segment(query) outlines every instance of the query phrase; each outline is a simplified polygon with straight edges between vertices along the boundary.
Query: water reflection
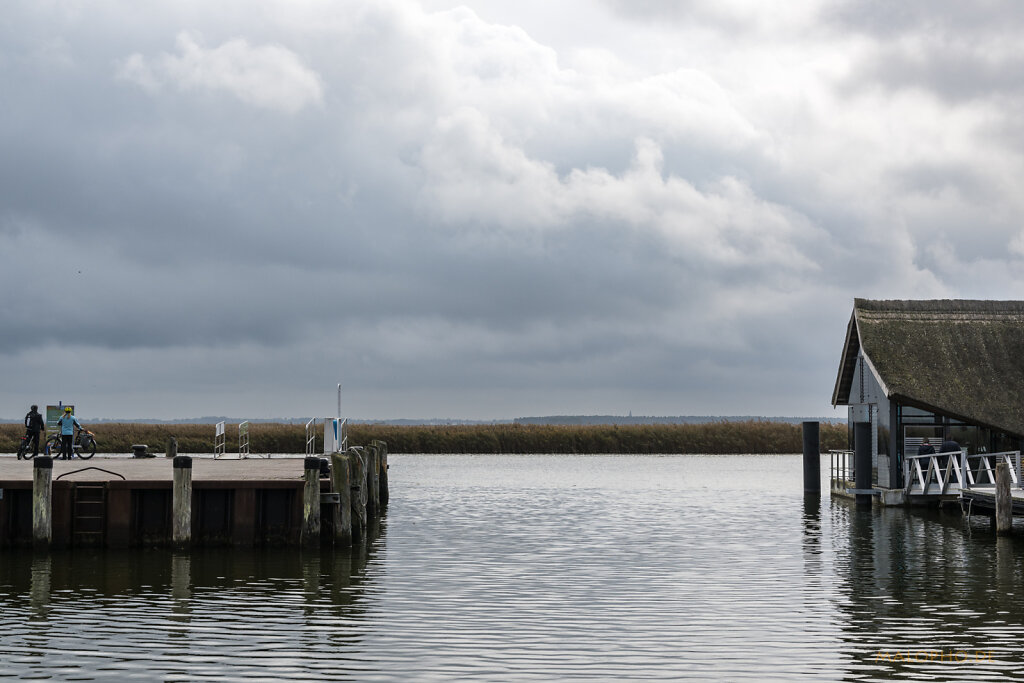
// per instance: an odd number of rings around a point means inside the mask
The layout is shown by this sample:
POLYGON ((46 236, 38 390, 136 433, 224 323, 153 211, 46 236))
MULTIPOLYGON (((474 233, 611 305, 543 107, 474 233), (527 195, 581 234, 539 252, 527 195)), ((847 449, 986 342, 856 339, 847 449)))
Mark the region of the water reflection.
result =
POLYGON ((944 680, 977 680, 989 677, 1024 679, 1018 670, 1024 645, 1024 602, 1020 594, 1020 566, 1024 556, 1020 543, 969 527, 958 511, 862 509, 835 500, 832 504, 839 595, 837 607, 843 616, 841 628, 845 651, 852 656, 846 679, 935 676, 944 680))
POLYGON ((385 542, 383 527, 377 524, 363 542, 348 550, 308 552, 292 549, 204 549, 191 552, 152 550, 126 552, 72 551, 47 554, 7 550, 0 554, 0 627, 7 662, 2 674, 51 675, 58 670, 82 679, 119 677, 157 671, 164 680, 194 680, 204 672, 231 671, 241 676, 288 677, 301 670, 315 670, 317 657, 357 647, 365 628, 366 592, 374 590, 375 574, 366 569, 385 542), (25 601, 31 615, 25 620, 16 616, 25 601))
POLYGON ((763 680, 1018 679, 1024 637, 1023 538, 995 538, 983 517, 966 524, 959 513, 862 509, 823 497, 803 497, 800 457, 583 456, 395 456, 391 469, 393 494, 387 517, 365 543, 343 552, 231 549, 192 552, 58 553, 44 556, 0 550, 0 649, 6 656, 0 673, 39 678, 194 680, 204 678, 399 680, 406 679, 543 680, 562 679, 763 680), (943 662, 916 654, 991 651, 991 660, 943 662))

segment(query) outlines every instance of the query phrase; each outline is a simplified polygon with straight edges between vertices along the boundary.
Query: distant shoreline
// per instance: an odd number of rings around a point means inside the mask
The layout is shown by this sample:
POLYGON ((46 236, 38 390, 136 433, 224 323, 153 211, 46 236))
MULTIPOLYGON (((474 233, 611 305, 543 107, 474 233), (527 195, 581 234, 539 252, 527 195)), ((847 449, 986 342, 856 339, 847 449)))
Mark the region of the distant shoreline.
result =
MULTIPOLYGON (((750 415, 659 416, 607 415, 551 415, 543 416, 479 420, 456 418, 405 418, 383 419, 347 418, 349 424, 401 426, 438 426, 461 425, 475 426, 519 424, 528 425, 559 425, 563 426, 600 425, 648 425, 701 424, 719 422, 741 422, 756 421, 798 424, 804 421, 817 421, 823 424, 846 424, 847 416, 837 417, 762 416, 750 415)), ((246 420, 253 424, 305 424, 310 417, 291 417, 257 418, 218 416, 207 416, 166 420, 142 418, 137 419, 97 418, 86 416, 84 418, 94 424, 141 424, 164 425, 215 424, 219 422, 236 423, 246 420)), ((0 419, 0 424, 21 424, 21 419, 0 419)))

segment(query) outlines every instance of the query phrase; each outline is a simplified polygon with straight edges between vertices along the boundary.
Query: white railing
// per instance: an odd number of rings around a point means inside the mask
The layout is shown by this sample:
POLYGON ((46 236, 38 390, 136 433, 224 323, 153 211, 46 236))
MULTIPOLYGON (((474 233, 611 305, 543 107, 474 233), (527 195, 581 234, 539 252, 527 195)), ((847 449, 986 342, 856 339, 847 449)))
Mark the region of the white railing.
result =
POLYGON ((305 452, 306 456, 312 457, 315 452, 315 436, 316 418, 312 418, 306 423, 305 430, 306 439, 305 452))
POLYGON ((830 475, 831 481, 846 481, 851 482, 855 481, 854 458, 854 450, 830 450, 830 475))
POLYGON ((904 460, 904 472, 905 490, 908 495, 949 495, 957 493, 965 488, 995 487, 995 468, 998 463, 1005 462, 1010 466, 1012 485, 1021 489, 1021 451, 1011 451, 996 453, 980 453, 969 455, 964 447, 959 453, 953 452, 906 456, 904 460))
POLYGON ((223 421, 217 423, 215 429, 215 446, 214 457, 218 458, 226 454, 226 441, 225 424, 223 421))
POLYGON ((966 474, 967 488, 995 487, 995 467, 1001 462, 1006 462, 1009 466, 1012 486, 1022 489, 1021 466, 1021 451, 1009 451, 998 453, 981 453, 969 456, 962 460, 962 467, 966 474))
POLYGON ((248 457, 250 453, 249 430, 249 421, 244 421, 238 424, 238 434, 239 456, 241 458, 248 457))

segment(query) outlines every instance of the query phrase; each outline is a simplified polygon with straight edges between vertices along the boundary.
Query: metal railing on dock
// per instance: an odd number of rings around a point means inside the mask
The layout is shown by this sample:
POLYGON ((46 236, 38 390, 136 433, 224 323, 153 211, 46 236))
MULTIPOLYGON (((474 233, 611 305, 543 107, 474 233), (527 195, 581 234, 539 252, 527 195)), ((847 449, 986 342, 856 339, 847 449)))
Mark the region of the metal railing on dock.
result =
POLYGON ((315 436, 316 418, 312 418, 305 424, 305 435, 306 439, 305 446, 305 453, 307 457, 313 456, 315 451, 315 436))
POLYGON ((217 458, 224 456, 226 453, 226 439, 225 422, 221 421, 215 425, 215 434, 214 457, 217 458))
POLYGON ((1021 489, 1021 451, 967 454, 967 449, 962 449, 959 453, 953 452, 906 456, 904 460, 904 472, 905 490, 908 495, 954 495, 965 489, 995 487, 996 483, 995 469, 999 463, 1006 462, 1009 466, 1012 485, 1021 489))
POLYGON ((855 481, 854 454, 854 450, 848 450, 834 449, 829 451, 830 457, 830 473, 831 481, 834 482, 838 480, 851 482, 855 481))
POLYGON ((239 456, 241 458, 249 457, 250 453, 249 430, 249 421, 244 421, 238 424, 238 434, 239 456))

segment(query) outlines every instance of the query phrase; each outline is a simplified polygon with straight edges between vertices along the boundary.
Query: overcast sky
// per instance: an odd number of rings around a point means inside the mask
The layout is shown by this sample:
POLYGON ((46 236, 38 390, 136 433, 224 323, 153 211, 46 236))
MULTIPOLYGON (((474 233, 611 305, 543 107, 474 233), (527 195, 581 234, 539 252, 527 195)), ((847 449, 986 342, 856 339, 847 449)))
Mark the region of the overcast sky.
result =
POLYGON ((853 298, 1024 298, 1024 122, 1024 5, 1017 2, 758 0, 427 0, 94 2, 7 0, 0 18, 0 417, 21 417, 29 403, 75 402, 82 417, 171 418, 217 414, 251 418, 334 414, 337 382, 343 383, 343 415, 360 418, 443 417, 486 419, 560 413, 833 415, 830 398, 853 298))

